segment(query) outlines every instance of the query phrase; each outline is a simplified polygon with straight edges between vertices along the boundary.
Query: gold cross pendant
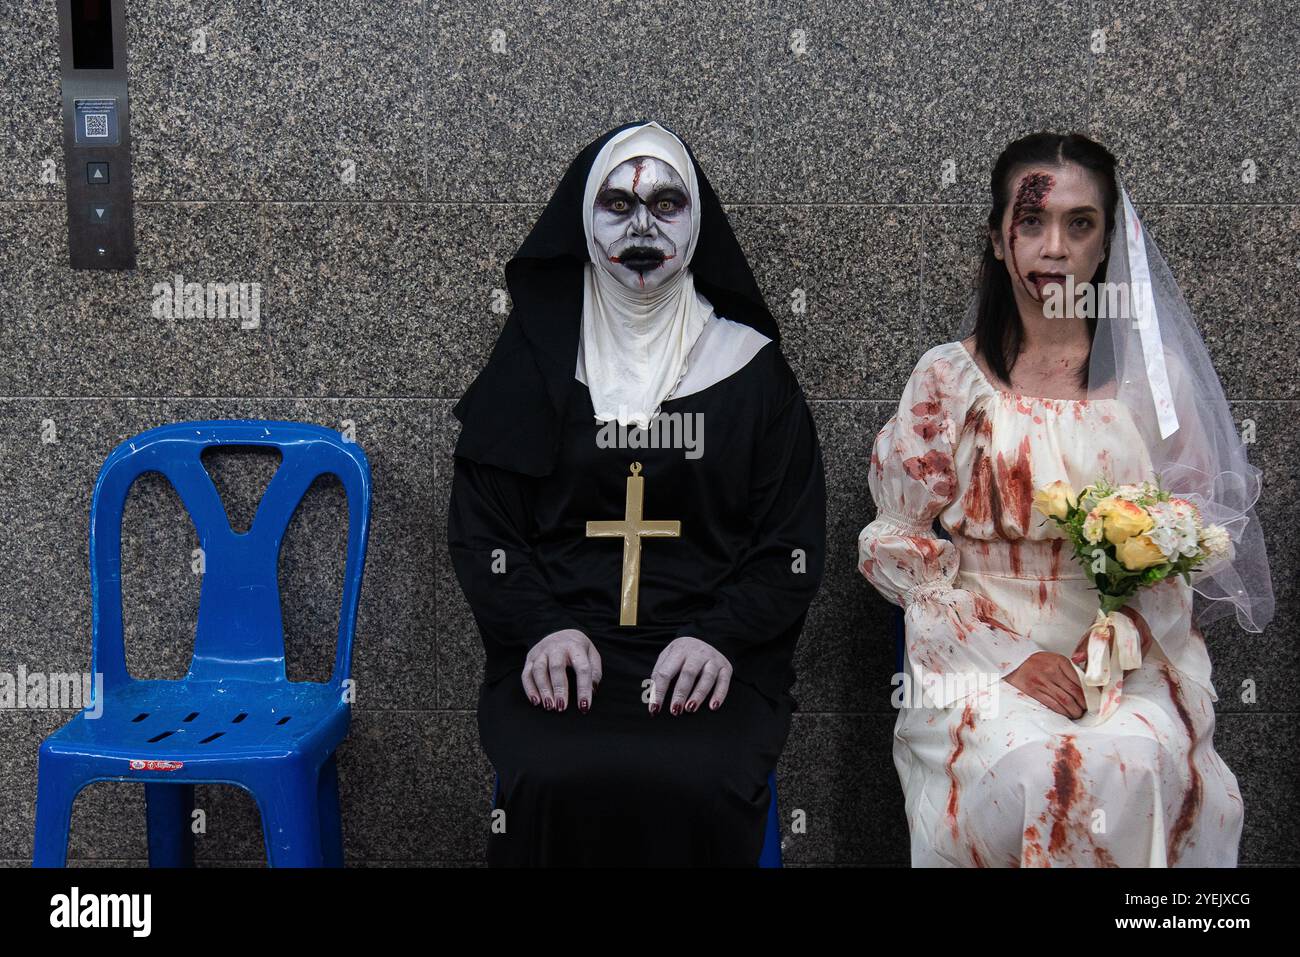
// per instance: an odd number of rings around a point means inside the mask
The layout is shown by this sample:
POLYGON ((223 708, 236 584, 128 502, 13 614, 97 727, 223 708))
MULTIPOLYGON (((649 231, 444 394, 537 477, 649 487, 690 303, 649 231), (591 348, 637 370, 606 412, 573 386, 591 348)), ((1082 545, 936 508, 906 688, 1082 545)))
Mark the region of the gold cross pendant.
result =
POLYGON ((682 524, 678 520, 647 521, 642 518, 644 490, 644 479, 640 476, 641 464, 635 461, 630 467, 631 475, 627 478, 625 516, 624 521, 587 521, 586 537, 621 537, 624 543, 619 624, 623 626, 636 625, 638 604, 641 546, 641 537, 680 537, 682 524))

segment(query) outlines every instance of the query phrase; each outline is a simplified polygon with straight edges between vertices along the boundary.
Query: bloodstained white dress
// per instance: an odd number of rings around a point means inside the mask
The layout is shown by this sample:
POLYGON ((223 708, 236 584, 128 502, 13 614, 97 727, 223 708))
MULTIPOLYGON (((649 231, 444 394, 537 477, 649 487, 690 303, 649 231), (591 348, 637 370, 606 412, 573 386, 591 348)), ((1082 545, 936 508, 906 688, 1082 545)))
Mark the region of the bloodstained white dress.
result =
POLYGON ((1066 718, 1001 680, 1037 651, 1071 655, 1097 615, 1098 600, 1057 526, 1032 508, 1033 491, 1060 478, 1077 490, 1104 474, 1117 484, 1151 479, 1149 455, 1126 408, 1116 399, 1073 401, 1015 395, 994 387, 960 341, 934 347, 918 360, 899 407, 874 441, 869 480, 878 515, 859 536, 859 570, 887 599, 905 608, 907 666, 914 690, 930 675, 984 674, 982 685, 933 684, 932 707, 901 707, 895 729, 894 758, 904 791, 914 866, 1235 866, 1244 810, 1236 779, 1212 747, 1215 695, 1204 640, 1191 623, 1191 588, 1179 577, 1141 591, 1131 603, 1155 639, 1141 666, 1123 676, 1118 709, 1101 724, 1066 718), (952 541, 937 537, 931 525, 937 516, 952 541))

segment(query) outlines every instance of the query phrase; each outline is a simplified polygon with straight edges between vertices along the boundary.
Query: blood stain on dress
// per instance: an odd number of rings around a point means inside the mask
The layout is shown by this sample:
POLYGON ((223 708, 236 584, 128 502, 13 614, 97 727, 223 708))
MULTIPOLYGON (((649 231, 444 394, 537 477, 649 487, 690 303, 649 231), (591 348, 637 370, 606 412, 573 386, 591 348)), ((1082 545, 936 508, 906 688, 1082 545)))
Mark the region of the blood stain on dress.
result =
POLYGON ((1169 846, 1169 863, 1175 863, 1183 850, 1200 809, 1202 797, 1202 782, 1200 773, 1195 764, 1195 754, 1197 746, 1197 738, 1194 726, 1182 698, 1181 684, 1165 662, 1160 662, 1161 670, 1169 687, 1172 702, 1188 734, 1187 758, 1190 782, 1170 833, 1169 846))
POLYGON ((1023 833, 1022 852, 1022 865, 1028 867, 1050 867, 1050 863, 1041 845, 1039 832, 1034 825, 1030 824, 1023 833))
POLYGON ((1074 745, 1074 735, 1065 735, 1060 746, 1055 749, 1052 767, 1054 785, 1046 794, 1052 819, 1047 855, 1053 857, 1072 850, 1071 833, 1080 834, 1087 838, 1089 846, 1083 853, 1090 852, 1097 867, 1115 867, 1116 863, 1108 851, 1096 843, 1092 833, 1084 822, 1071 820, 1072 813, 1077 812, 1080 817, 1084 816, 1081 799, 1087 796, 1077 777, 1082 766, 1082 755, 1074 745))
POLYGON ((970 482, 962 503, 963 512, 957 531, 967 535, 975 524, 986 525, 992 521, 994 512, 1001 509, 995 504, 996 490, 993 483, 992 464, 983 445, 976 445, 970 482))
POLYGON ((928 417, 937 416, 941 414, 943 407, 941 393, 936 392, 930 398, 916 403, 911 407, 911 411, 914 416, 921 417, 928 417))
POLYGON ((1048 853, 1054 857, 1068 844, 1069 815, 1078 793, 1077 771, 1082 767, 1082 757, 1074 744, 1074 735, 1067 735, 1055 751, 1052 767, 1054 785, 1047 795, 1054 821, 1050 834, 1048 853))
POLYGON ((963 434, 969 433, 978 438, 989 439, 992 433, 992 426, 983 403, 976 403, 968 410, 963 427, 963 434))
POLYGON ((925 573, 925 578, 929 579, 939 574, 941 570, 940 564, 943 556, 943 543, 937 539, 930 537, 909 537, 907 541, 911 542, 921 556, 925 573))
POLYGON ((972 407, 965 420, 965 429, 972 430, 976 438, 976 442, 969 486, 962 500, 963 515, 957 529, 959 533, 968 534, 968 528, 977 525, 988 527, 992 534, 997 535, 1001 524, 1002 506, 999 490, 994 480, 993 464, 988 451, 991 441, 991 424, 984 409, 980 407, 972 407))
POLYGON ((997 617, 1000 610, 994 602, 981 593, 977 592, 972 593, 977 619, 990 627, 1006 632, 1019 639, 1020 635, 997 617))
POLYGON ((1040 608, 1047 605, 1049 593, 1048 582, 1052 582, 1051 591, 1055 591, 1057 587, 1056 583, 1060 577, 1060 565, 1061 551, 1064 539, 1058 537, 1051 539, 1050 552, 1050 569, 1047 576, 1039 578, 1038 595, 1038 604, 1040 608))
POLYGON ((1134 712, 1134 716, 1150 729, 1154 737, 1159 741, 1161 737, 1158 731, 1146 717, 1140 713, 1134 712))
POLYGON ((949 497, 956 491, 956 477, 950 456, 936 449, 931 449, 921 456, 912 456, 903 461, 904 470, 911 477, 929 486, 931 476, 939 476, 932 488, 935 493, 945 498, 949 497))
POLYGON ((1019 530, 1023 533, 1029 531, 1034 489, 1030 455, 1030 438, 1026 434, 1019 443, 1013 463, 1008 465, 1002 453, 998 454, 998 489, 1001 502, 1017 521, 1019 530))
POLYGON ((954 839, 958 839, 959 833, 957 821, 959 802, 959 784, 953 767, 966 746, 961 734, 964 729, 974 730, 974 713, 972 703, 966 702, 960 722, 949 731, 950 737, 953 744, 953 749, 946 763, 946 770, 951 783, 947 805, 947 815, 954 839))
POLYGON ((1126 775, 1127 765, 1117 747, 1113 747, 1112 753, 1113 759, 1120 769, 1122 780, 1127 784, 1127 779, 1126 775))
POLYGON ((1013 575, 1020 576, 1022 571, 1021 543, 1019 539, 1012 539, 1008 541, 1007 553, 1010 567, 1013 575))

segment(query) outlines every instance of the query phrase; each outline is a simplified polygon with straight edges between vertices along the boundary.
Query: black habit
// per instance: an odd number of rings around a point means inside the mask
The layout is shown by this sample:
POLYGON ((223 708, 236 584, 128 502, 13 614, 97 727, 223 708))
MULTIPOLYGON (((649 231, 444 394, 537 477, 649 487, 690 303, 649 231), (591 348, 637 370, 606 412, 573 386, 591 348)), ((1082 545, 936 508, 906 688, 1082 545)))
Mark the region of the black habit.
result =
POLYGON ((791 694, 794 648, 822 575, 825 545, 825 490, 821 455, 810 410, 779 345, 778 331, 714 193, 699 166, 700 237, 690 265, 697 289, 725 319, 751 326, 770 339, 743 367, 701 390, 662 402, 661 413, 702 414, 702 455, 690 458, 683 448, 601 447, 590 394, 575 374, 587 253, 581 216, 584 183, 597 152, 618 127, 588 146, 572 163, 538 222, 505 270, 513 307, 490 360, 454 410, 462 425, 456 454, 447 538, 452 562, 481 634, 487 659, 477 707, 481 742, 497 773, 506 831, 489 836, 489 865, 750 865, 760 856, 770 795, 766 780, 779 759, 797 702, 791 694), (719 711, 650 715, 642 688, 661 650, 677 636, 693 636, 717 648, 735 668, 728 696, 719 711), (560 713, 530 704, 520 681, 526 652, 546 635, 566 627, 585 632, 602 656, 603 677, 587 714, 578 710, 570 671, 570 707, 560 713), (634 462, 644 483, 644 518, 681 521, 679 538, 642 538, 637 625, 618 624, 624 555, 621 539, 587 537, 586 522, 621 520, 634 462))

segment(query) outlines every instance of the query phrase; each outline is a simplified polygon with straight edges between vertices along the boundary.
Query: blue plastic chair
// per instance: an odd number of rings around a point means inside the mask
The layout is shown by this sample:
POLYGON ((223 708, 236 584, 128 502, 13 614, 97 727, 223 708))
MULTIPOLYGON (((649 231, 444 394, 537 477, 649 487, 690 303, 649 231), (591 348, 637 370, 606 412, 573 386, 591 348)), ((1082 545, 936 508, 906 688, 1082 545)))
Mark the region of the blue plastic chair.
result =
POLYGON ((763 868, 779 868, 783 866, 782 859, 781 834, 780 821, 778 810, 775 772, 771 771, 769 775, 768 782, 770 798, 764 845, 760 855, 758 867, 763 868))
MULTIPOLYGON (((769 772, 768 784, 771 797, 765 831, 765 837, 758 864, 758 868, 782 868, 781 834, 777 800, 775 772, 769 772)), ((498 774, 495 778, 492 807, 496 808, 500 790, 500 779, 498 774)))
POLYGON ((895 674, 903 674, 907 672, 906 651, 906 629, 904 608, 896 607, 893 612, 893 616, 895 636, 895 645, 896 663, 895 674))
POLYGON ((369 465, 361 448, 330 429, 303 423, 256 420, 179 422, 146 431, 114 448, 101 468, 92 497, 89 538, 92 609, 93 673, 102 676, 102 697, 41 743, 33 866, 65 866, 71 812, 76 795, 89 783, 107 779, 145 784, 150 866, 188 866, 193 864, 193 785, 197 782, 230 783, 251 792, 261 812, 268 862, 271 866, 342 866, 343 856, 335 749, 347 735, 352 711, 342 688, 350 673, 352 644, 367 543, 371 487, 369 465), (193 656, 186 678, 178 680, 134 680, 126 669, 122 628, 121 529, 124 505, 131 485, 144 472, 161 472, 175 488, 196 526, 205 563, 193 656), (287 681, 277 568, 282 541, 294 511, 316 477, 328 473, 338 477, 347 495, 349 527, 342 606, 334 665, 329 683, 287 681), (202 452, 212 446, 257 446, 278 448, 282 459, 247 532, 234 532, 219 494, 201 461, 202 452), (89 717, 102 702, 102 715, 89 717))

